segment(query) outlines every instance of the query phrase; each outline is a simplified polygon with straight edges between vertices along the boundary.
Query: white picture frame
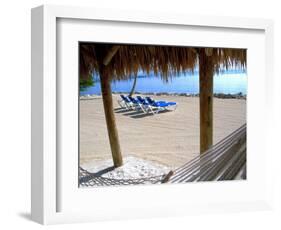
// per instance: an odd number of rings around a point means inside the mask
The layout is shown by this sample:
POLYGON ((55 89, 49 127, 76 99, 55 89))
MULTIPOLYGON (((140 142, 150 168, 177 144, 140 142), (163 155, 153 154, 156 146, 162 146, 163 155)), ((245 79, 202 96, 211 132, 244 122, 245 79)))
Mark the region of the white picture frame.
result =
MULTIPOLYGON (((115 219, 168 216, 195 213, 255 210, 271 208, 272 188, 271 155, 268 141, 258 141, 262 139, 268 140, 270 135, 270 124, 273 108, 273 98, 272 85, 274 81, 273 76, 273 24, 271 20, 205 16, 197 16, 166 14, 155 12, 151 13, 147 12, 119 11, 100 9, 45 5, 32 9, 32 184, 31 193, 32 198, 31 211, 33 220, 42 224, 50 224, 115 219), (76 170, 75 152, 70 156, 70 160, 66 162, 64 156, 56 155, 60 151, 59 134, 60 130, 58 117, 61 110, 73 111, 74 107, 63 107, 64 100, 58 101, 59 97, 64 98, 63 94, 68 93, 73 100, 77 96, 76 92, 62 90, 58 79, 60 62, 58 56, 58 35, 63 29, 66 34, 78 30, 85 39, 90 39, 92 35, 82 28, 84 21, 89 26, 93 22, 98 22, 110 27, 123 26, 133 28, 135 24, 142 30, 148 26, 153 29, 158 28, 164 36, 171 30, 179 28, 183 31, 189 28, 203 32, 215 31, 213 35, 200 41, 197 34, 189 42, 199 46, 208 40, 210 46, 249 48, 252 58, 248 60, 248 70, 250 76, 255 75, 256 79, 249 78, 248 115, 247 119, 252 122, 247 123, 249 162, 247 181, 236 183, 205 183, 157 186, 142 186, 107 188, 92 190, 76 190, 74 186, 76 170), (215 33, 221 33, 226 30, 231 35, 225 37, 225 43, 221 44, 221 38, 215 33), (254 129, 261 119, 266 122, 259 126, 262 131, 259 137, 254 129), (203 200, 200 191, 208 191, 213 196, 206 196, 203 200), (117 201, 111 198, 115 194, 121 195, 121 201, 117 201), (253 50, 260 44, 259 55, 253 50), (257 158, 252 158, 251 151, 257 153, 257 158), (94 194, 98 199, 90 198, 90 193, 94 194), (68 25, 63 28, 61 23, 66 21, 68 25), (191 198, 183 200, 187 193, 191 198), (231 197, 221 194, 226 191, 231 197), (175 194, 177 199, 168 199, 175 194), (135 198, 129 198, 129 194, 134 194, 135 198), (259 167, 263 167, 262 173, 258 171, 259 167), (235 34, 230 42, 233 30, 235 34), (145 203, 151 204, 148 209, 145 203), (245 39, 241 40, 242 33, 245 39), (255 104, 258 100, 259 106, 255 104), (73 168, 73 173, 69 170, 73 168), (233 196, 235 191, 237 196, 233 196)), ((108 42, 113 41, 143 43, 143 40, 135 40, 125 33, 119 33, 123 35, 111 34, 108 40, 103 36, 99 37, 100 41, 108 42)), ((185 45, 183 41, 171 37, 167 40, 160 40, 160 36, 154 35, 146 43, 177 44, 185 45)), ((75 141, 75 129, 70 129, 70 139, 75 141)), ((81 37, 68 36, 70 42, 74 42, 81 37)), ((70 55, 72 51, 68 51, 70 60, 74 60, 75 56, 70 55)), ((75 121, 76 116, 72 116, 68 122, 75 121)), ((71 82, 70 88, 75 87, 76 82, 71 82)))

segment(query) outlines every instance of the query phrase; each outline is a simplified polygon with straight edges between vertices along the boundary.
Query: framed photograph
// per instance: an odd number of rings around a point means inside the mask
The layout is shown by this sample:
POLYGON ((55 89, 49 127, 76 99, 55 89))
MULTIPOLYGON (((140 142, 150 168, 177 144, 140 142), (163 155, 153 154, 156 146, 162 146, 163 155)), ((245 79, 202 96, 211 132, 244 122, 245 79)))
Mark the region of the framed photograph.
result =
POLYGON ((132 12, 57 6, 42 6, 32 9, 32 213, 32 219, 43 224, 50 224, 115 219, 157 217, 192 214, 196 213, 258 210, 271 208, 271 153, 267 140, 270 134, 268 128, 273 111, 271 106, 273 77, 272 61, 273 57, 273 24, 270 20, 180 15, 143 12, 132 12))

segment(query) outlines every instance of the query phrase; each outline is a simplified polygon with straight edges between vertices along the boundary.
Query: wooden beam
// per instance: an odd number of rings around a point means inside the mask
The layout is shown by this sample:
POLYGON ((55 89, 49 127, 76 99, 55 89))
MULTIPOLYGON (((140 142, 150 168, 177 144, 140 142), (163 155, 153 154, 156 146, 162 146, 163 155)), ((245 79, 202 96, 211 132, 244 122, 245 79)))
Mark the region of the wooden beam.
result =
POLYGON ((213 143, 213 79, 214 67, 212 57, 206 54, 205 49, 201 48, 199 51, 199 64, 200 98, 200 153, 205 152, 213 143))
POLYGON ((112 46, 107 53, 103 60, 103 65, 107 66, 109 64, 113 57, 116 53, 120 47, 119 45, 114 45, 116 46, 112 46))

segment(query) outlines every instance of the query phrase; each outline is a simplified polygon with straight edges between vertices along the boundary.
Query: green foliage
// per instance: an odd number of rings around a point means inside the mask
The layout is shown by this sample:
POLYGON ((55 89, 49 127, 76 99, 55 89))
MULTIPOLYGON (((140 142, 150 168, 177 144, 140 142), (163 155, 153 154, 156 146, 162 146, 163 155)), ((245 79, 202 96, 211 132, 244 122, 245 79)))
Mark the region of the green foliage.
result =
POLYGON ((81 79, 80 77, 80 91, 85 91, 87 88, 95 85, 95 83, 92 77, 93 76, 90 76, 84 79, 83 78, 81 79))

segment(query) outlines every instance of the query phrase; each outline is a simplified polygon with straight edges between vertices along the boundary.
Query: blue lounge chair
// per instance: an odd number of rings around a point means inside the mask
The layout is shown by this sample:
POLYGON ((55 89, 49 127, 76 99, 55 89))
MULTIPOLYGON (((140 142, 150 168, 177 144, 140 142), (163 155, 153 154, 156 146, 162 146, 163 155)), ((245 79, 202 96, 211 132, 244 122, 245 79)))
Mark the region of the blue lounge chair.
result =
POLYGON ((166 101, 156 101, 154 100, 150 97, 146 97, 146 100, 151 104, 155 103, 156 102, 162 103, 166 103, 166 101))
POLYGON ((152 108, 151 103, 148 102, 148 100, 140 96, 137 96, 137 99, 142 103, 145 108, 147 113, 150 111, 154 114, 155 112, 153 110, 153 106, 152 108))
POLYGON ((140 101, 137 99, 130 96, 127 97, 131 100, 130 101, 134 104, 135 109, 141 109, 144 113, 148 112, 146 110, 146 106, 140 101))
POLYGON ((142 103, 142 105, 148 106, 149 104, 147 100, 140 96, 137 96, 138 101, 141 103, 142 103))
POLYGON ((167 110, 169 108, 173 108, 173 110, 176 110, 177 106, 177 103, 175 102, 158 101, 156 101, 149 97, 146 97, 147 103, 148 101, 150 108, 151 106, 151 111, 154 113, 152 109, 153 108, 157 109, 156 110, 156 114, 157 113, 160 111, 167 110))
POLYGON ((152 108, 150 104, 147 100, 147 99, 144 98, 140 96, 137 96, 137 98, 142 104, 146 109, 147 114, 149 111, 149 110, 154 114, 153 108, 152 108))
POLYGON ((154 100, 150 97, 146 97, 147 101, 151 104, 157 103, 156 104, 162 103, 163 104, 167 104, 171 106, 172 105, 176 105, 177 103, 176 102, 172 102, 160 101, 156 101, 154 100))
POLYGON ((120 95, 121 99, 122 100, 118 100, 118 104, 119 104, 121 108, 125 108, 130 109, 133 107, 133 103, 131 101, 128 97, 123 95, 123 94, 120 95))

